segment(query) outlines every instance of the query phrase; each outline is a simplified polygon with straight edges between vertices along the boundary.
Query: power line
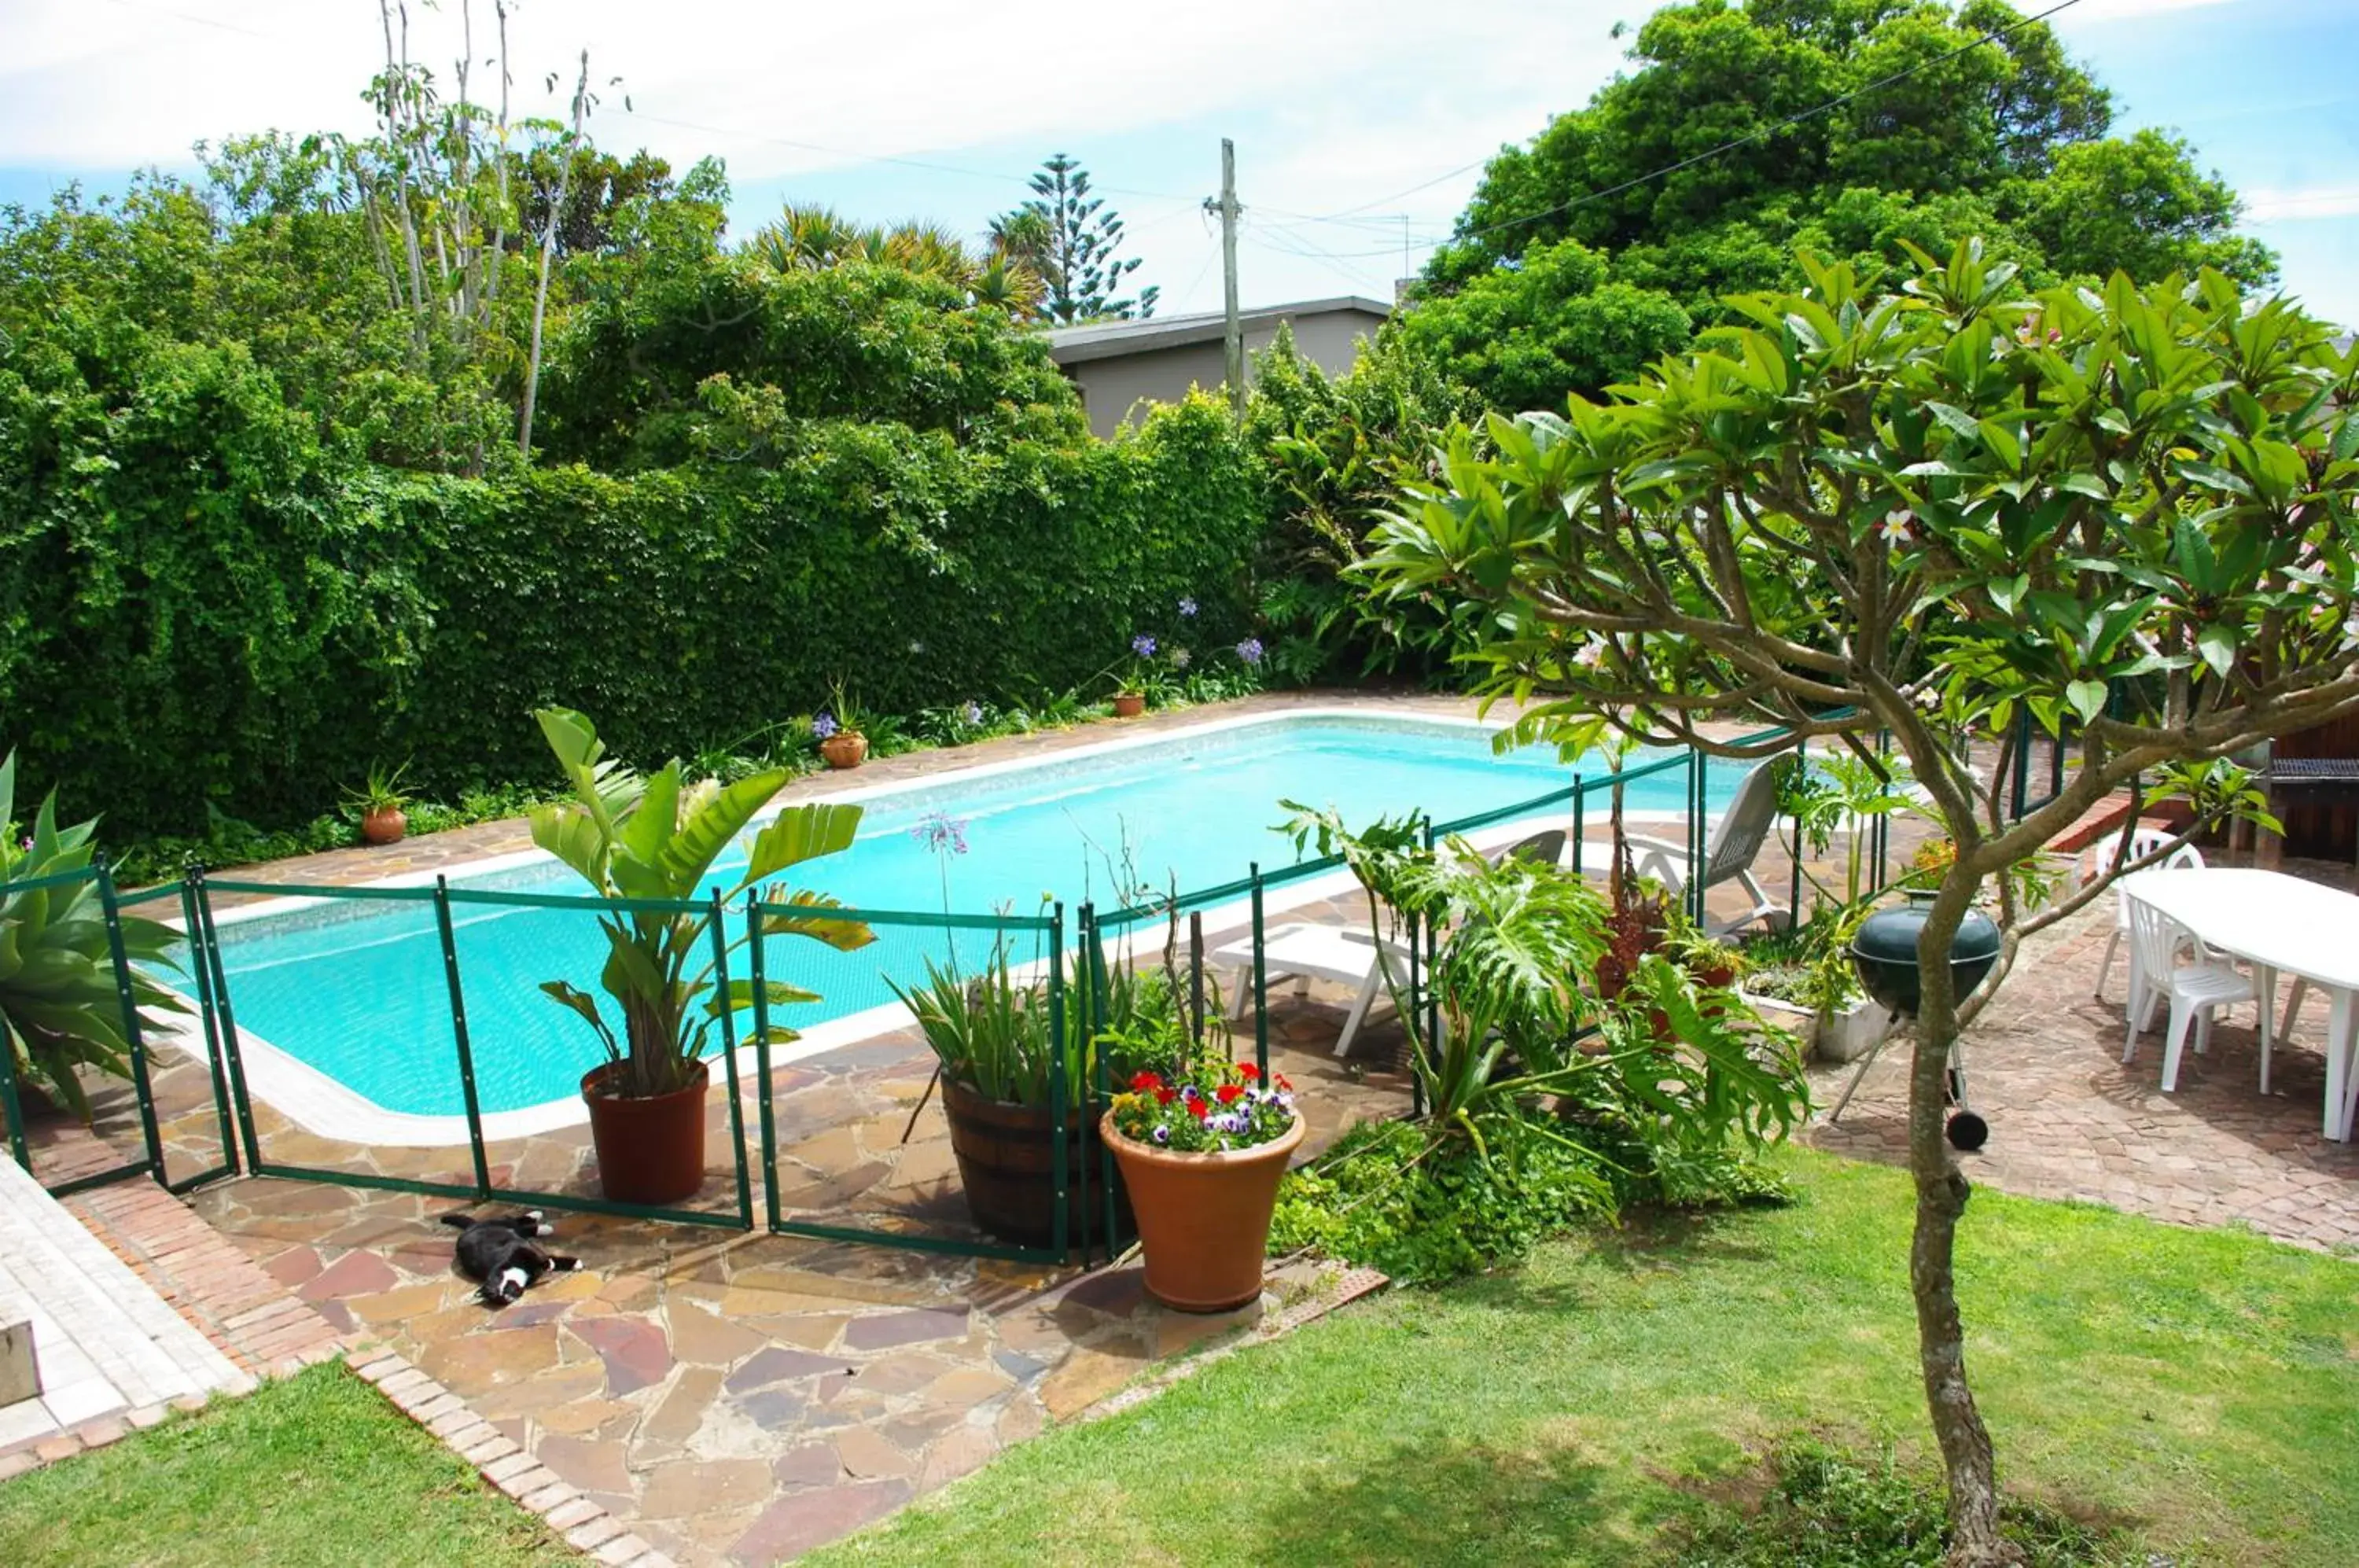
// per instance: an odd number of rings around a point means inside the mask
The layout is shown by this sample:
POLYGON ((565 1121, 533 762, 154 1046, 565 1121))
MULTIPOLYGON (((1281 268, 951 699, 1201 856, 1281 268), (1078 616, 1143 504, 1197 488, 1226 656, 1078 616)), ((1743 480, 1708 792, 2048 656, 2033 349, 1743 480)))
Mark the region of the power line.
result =
MULTIPOLYGON (((1740 137, 1733 138, 1671 164, 1660 167, 1600 191, 1589 192, 1540 211, 1507 219, 1455 235, 1461 242, 1560 214, 1669 176, 1754 143, 1928 69, 1952 60, 2021 28, 2045 20, 2077 4, 2081 0, 2061 0, 2045 10, 1985 33, 1955 49, 1890 73, 1740 137)), ((1345 256, 1392 254, 1396 246, 1384 249, 1338 255, 1345 256)))

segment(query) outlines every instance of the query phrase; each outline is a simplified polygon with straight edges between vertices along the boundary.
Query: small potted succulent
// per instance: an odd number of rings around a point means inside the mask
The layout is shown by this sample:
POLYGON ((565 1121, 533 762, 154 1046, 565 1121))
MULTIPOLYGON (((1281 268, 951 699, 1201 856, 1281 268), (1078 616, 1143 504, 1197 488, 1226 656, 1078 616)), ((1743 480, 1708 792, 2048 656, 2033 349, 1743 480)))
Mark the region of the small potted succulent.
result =
POLYGON ((819 741, 821 754, 829 768, 841 770, 858 768, 865 761, 870 746, 864 730, 864 716, 840 681, 832 685, 830 708, 820 713, 812 721, 812 732, 819 741))
POLYGON ((1169 1074, 1138 1071, 1104 1116, 1101 1133, 1114 1151, 1136 1212, 1144 1255, 1146 1290, 1167 1306, 1190 1312, 1221 1312, 1256 1301, 1262 1290, 1265 1255, 1278 1183, 1307 1129, 1283 1077, 1265 1084, 1256 1066, 1213 1057, 1181 1065, 1169 1074))
POLYGON ((381 765, 372 766, 362 786, 345 791, 345 802, 357 817, 362 838, 368 845, 384 846, 397 843, 405 836, 407 828, 406 807, 410 799, 403 790, 408 767, 406 763, 388 770, 381 765))

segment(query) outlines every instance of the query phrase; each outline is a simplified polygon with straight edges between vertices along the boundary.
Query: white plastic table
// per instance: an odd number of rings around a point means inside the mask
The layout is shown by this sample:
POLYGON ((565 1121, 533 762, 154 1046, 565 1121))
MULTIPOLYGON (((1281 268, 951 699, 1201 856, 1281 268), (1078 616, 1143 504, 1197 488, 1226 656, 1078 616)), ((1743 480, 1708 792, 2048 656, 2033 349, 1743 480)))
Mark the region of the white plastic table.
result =
MULTIPOLYGON (((2299 975, 2331 997, 2323 1129, 2328 1139, 2349 1140, 2359 1075, 2354 1073, 2354 1011, 2359 1009, 2359 897, 2286 874, 2260 869, 2220 867, 2143 871, 2125 877, 2117 884, 2123 894, 2158 911, 2215 951, 2243 959, 2254 965, 2262 1039, 2267 1041, 2278 975, 2299 975)), ((2131 955, 2131 995, 2136 997, 2140 981, 2134 943, 2131 955)))

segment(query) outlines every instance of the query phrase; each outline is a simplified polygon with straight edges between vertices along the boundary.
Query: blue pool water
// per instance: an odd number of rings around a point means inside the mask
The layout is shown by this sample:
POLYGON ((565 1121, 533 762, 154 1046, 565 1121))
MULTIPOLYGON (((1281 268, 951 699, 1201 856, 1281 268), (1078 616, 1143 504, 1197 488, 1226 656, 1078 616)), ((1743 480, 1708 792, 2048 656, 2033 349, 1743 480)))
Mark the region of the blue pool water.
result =
MULTIPOLYGON (((1419 808, 1444 821, 1513 805, 1570 783, 1572 771, 1544 749, 1495 757, 1484 731, 1429 723, 1302 717, 1189 735, 1096 757, 1049 759, 1016 770, 883 796, 869 802, 858 842, 848 853, 798 868, 796 880, 865 909, 940 912, 945 901, 961 913, 1042 913, 1042 898, 1115 905, 1128 878, 1184 892, 1295 863, 1292 844, 1271 828, 1282 820, 1281 798, 1336 807, 1352 825, 1419 808), (939 855, 909 831, 937 811, 963 821, 966 854, 939 855)), ((318 908, 219 928, 230 996, 239 1025, 390 1111, 444 1116, 462 1110, 447 983, 431 903, 336 900, 318 908)), ((480 1102, 487 1113, 569 1097, 602 1052, 588 1026, 538 991, 540 981, 560 977, 595 996, 604 945, 590 911, 458 905, 452 914, 480 1102)), ((992 938, 921 925, 880 926, 877 943, 844 955, 806 940, 771 939, 764 953, 769 975, 821 994, 823 1001, 789 1009, 782 1021, 800 1029, 891 1001, 887 981, 921 982, 926 958, 978 961, 992 938)), ((468 880, 468 887, 546 893, 583 891, 570 871, 545 863, 468 880)), ((1677 768, 1630 786, 1630 810, 1680 812, 1687 775, 1677 768)), ((734 885, 744 856, 734 852, 716 870, 721 886, 734 885)), ((1036 937, 1018 941, 1017 961, 1038 957, 1036 937)), ((1715 807, 1734 777, 1713 776, 1715 807)))

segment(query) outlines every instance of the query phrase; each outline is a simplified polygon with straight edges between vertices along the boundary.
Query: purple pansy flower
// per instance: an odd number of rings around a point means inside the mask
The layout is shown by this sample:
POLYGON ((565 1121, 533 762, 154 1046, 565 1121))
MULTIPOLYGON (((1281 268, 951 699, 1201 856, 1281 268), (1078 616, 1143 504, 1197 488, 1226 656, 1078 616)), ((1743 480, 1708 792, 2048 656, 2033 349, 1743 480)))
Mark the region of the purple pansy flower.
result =
POLYGON ((1159 1145, 1168 1145, 1170 1138, 1169 1127, 1159 1125, 1154 1127, 1151 1136, 1154 1142, 1159 1145))

